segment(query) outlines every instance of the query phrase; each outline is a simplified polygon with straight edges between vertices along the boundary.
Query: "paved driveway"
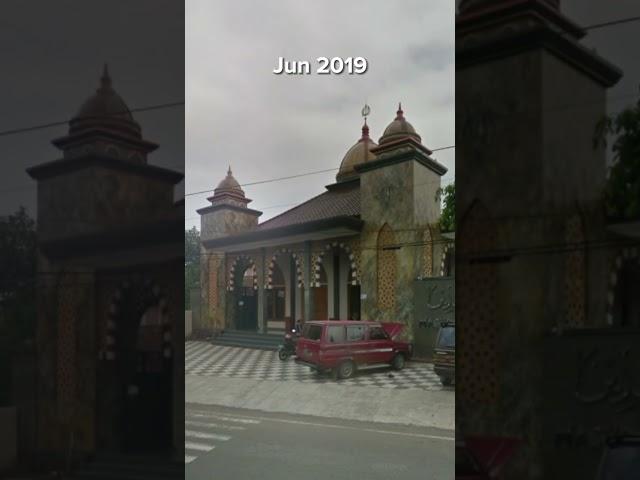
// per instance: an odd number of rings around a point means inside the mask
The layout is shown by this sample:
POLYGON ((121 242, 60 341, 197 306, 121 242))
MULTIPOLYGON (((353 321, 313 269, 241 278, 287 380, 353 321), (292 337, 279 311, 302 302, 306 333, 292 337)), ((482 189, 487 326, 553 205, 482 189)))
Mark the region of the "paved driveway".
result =
POLYGON ((230 347, 213 345, 207 342, 193 341, 185 343, 185 367, 187 375, 210 376, 279 381, 295 381, 305 383, 335 383, 341 385, 388 388, 389 389, 419 389, 431 391, 447 390, 440 383, 439 378, 433 372, 433 365, 426 363, 408 362, 402 371, 395 371, 389 368, 380 368, 373 370, 364 370, 350 379, 337 382, 328 375, 319 376, 307 367, 296 364, 293 359, 283 362, 278 359, 277 352, 245 348, 230 347))

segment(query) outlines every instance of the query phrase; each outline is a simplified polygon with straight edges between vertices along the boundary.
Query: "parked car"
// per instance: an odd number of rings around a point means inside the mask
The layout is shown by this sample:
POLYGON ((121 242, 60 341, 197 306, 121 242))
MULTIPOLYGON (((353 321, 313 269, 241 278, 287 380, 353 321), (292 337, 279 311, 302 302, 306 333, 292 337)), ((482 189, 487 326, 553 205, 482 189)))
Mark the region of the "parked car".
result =
POLYGON ((514 454, 522 442, 518 439, 505 437, 493 437, 473 436, 464 438, 462 441, 457 440, 455 450, 455 476, 456 480, 484 480, 499 479, 503 467, 514 454))
POLYGON ((466 447, 464 442, 456 442, 455 455, 455 475, 456 480, 490 480, 490 478, 486 472, 484 472, 479 462, 471 452, 466 447))
POLYGON ((640 436, 621 436, 608 439, 607 443, 601 458, 597 480, 611 480, 618 479, 623 480, 637 479, 640 471, 640 436))
POLYGON ((384 323, 364 321, 341 321, 312 321, 305 324, 302 335, 296 346, 297 363, 308 366, 318 372, 334 372, 338 378, 350 378, 359 368, 382 365, 390 365, 398 371, 404 367, 406 362, 411 356, 413 349, 411 344, 403 335, 406 331, 404 323, 384 323))
POLYGON ((449 322, 442 323, 437 335, 434 353, 434 371, 439 377, 443 385, 448 386, 455 383, 455 323, 449 322))

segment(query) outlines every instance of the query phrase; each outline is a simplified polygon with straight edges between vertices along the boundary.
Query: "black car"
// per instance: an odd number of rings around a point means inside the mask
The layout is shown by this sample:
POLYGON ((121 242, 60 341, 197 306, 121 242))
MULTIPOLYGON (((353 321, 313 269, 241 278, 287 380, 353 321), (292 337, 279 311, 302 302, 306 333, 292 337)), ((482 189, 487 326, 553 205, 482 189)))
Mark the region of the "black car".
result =
POLYGON ((434 352, 434 371, 440 378, 443 385, 447 386, 455 384, 455 323, 451 322, 446 322, 441 324, 436 340, 434 352))
POLYGON ((629 480, 639 478, 640 473, 640 436, 622 436, 613 438, 608 441, 603 453, 597 478, 597 480, 629 480))

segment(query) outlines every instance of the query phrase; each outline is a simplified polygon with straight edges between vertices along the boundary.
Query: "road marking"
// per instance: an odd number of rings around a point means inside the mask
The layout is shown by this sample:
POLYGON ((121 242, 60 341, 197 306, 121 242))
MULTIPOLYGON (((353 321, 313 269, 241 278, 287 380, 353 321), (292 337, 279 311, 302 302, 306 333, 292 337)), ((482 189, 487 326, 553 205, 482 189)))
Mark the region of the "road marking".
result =
POLYGON ((194 442, 185 441, 185 449, 200 451, 208 452, 214 449, 216 447, 212 445, 211 445, 194 442))
POLYGON ((195 427, 209 428, 213 428, 225 430, 232 430, 236 431, 245 429, 245 427, 233 425, 227 425, 197 421, 185 420, 185 425, 195 427))
POLYGON ((185 454, 185 464, 190 463, 198 457, 192 456, 190 456, 185 454))
POLYGON ((304 421, 280 419, 276 418, 249 416, 239 416, 234 418, 238 421, 243 420, 258 423, 264 421, 276 422, 299 425, 323 427, 330 428, 348 430, 353 430, 374 433, 400 436, 447 441, 455 441, 455 437, 451 437, 438 435, 423 434, 406 432, 400 432, 389 430, 363 428, 341 425, 317 423, 304 421))
POLYGON ((185 430, 185 436, 192 438, 205 439, 221 441, 227 441, 231 439, 230 436, 208 433, 195 431, 193 430, 185 430))
POLYGON ((193 417, 208 418, 213 418, 222 421, 233 422, 237 423, 250 424, 259 424, 261 421, 252 419, 244 418, 239 418, 217 415, 219 414, 215 414, 200 412, 196 413, 189 413, 189 416, 193 417))

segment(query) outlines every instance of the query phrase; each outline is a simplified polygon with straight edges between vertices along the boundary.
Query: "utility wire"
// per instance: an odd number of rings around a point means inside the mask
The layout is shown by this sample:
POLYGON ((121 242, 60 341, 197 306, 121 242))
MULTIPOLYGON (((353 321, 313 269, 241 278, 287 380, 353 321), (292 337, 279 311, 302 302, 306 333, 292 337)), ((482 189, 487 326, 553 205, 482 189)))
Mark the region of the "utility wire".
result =
POLYGON ((584 30, 593 30, 613 26, 634 22, 640 21, 640 16, 635 16, 633 17, 629 17, 615 20, 596 24, 589 25, 581 28, 584 30))
MULTIPOLYGON (((241 187, 270 183, 291 179, 297 178, 323 173, 331 172, 339 170, 339 167, 329 169, 313 171, 294 175, 263 180, 248 183, 240 184, 241 187)), ((188 193, 185 194, 185 197, 209 193, 214 192, 213 188, 208 190, 206 190, 188 193)), ((442 147, 445 148, 453 148, 456 146, 450 146, 448 147, 442 147)), ((437 183, 437 180, 432 182, 425 182, 428 183, 437 183)), ((451 178, 449 177, 442 177, 445 178, 451 178)))
MULTIPOLYGON (((58 126, 68 125, 72 118, 67 120, 59 121, 42 124, 26 127, 24 127, 0 131, 0 137, 46 129, 58 126)), ((134 108, 108 114, 108 116, 116 116, 124 114, 173 108, 186 105, 184 101, 178 101, 176 102, 172 102, 141 107, 134 108)), ((72 120, 80 119, 83 117, 76 117, 72 120)))

